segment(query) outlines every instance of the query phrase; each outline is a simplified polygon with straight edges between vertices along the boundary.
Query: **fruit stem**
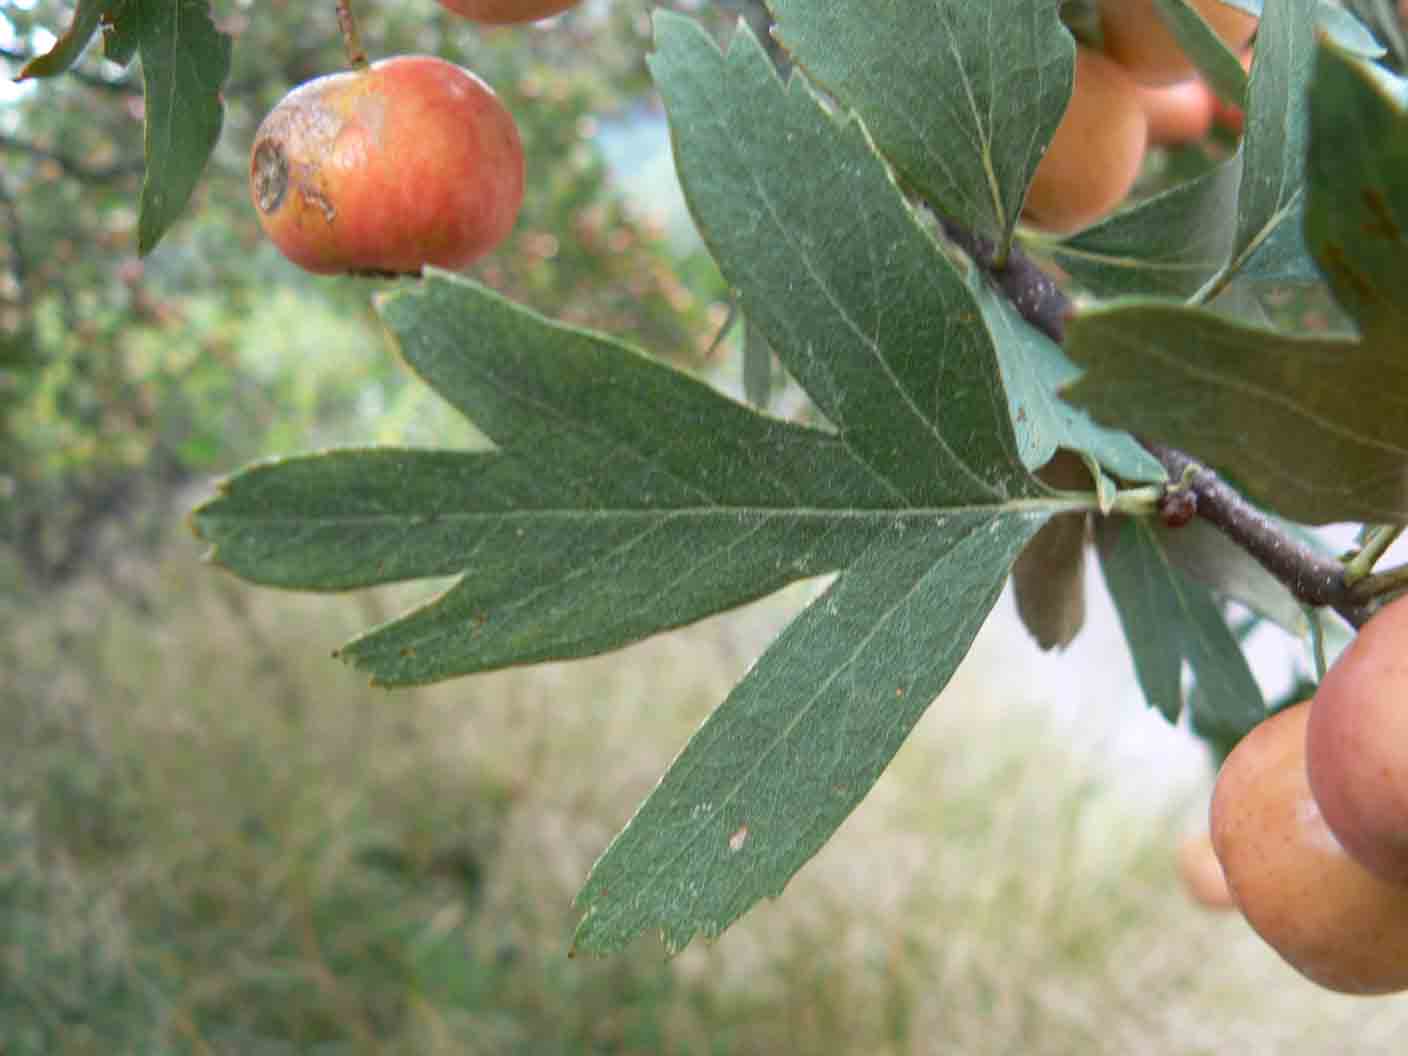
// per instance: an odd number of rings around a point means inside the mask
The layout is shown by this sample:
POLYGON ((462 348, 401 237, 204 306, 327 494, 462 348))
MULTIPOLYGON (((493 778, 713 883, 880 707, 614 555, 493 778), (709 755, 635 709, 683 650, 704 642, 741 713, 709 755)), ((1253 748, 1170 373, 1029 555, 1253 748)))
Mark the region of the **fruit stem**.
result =
POLYGON ((362 45, 356 19, 351 9, 350 0, 335 0, 339 27, 344 44, 349 66, 354 70, 362 70, 368 66, 367 55, 362 45))
POLYGON ((1371 574, 1374 566, 1404 531, 1405 525, 1374 525, 1367 530, 1363 544, 1345 563, 1344 579, 1347 585, 1352 585, 1364 579, 1371 574))

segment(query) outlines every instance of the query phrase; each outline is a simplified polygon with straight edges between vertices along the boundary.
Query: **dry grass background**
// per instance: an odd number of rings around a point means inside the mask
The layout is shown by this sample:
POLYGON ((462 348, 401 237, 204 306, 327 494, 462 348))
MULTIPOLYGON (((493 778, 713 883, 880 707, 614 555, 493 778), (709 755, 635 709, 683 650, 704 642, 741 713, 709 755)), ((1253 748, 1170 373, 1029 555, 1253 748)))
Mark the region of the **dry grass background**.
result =
POLYGON ((193 546, 178 540, 156 565, 114 570, 112 581, 141 584, 152 607, 142 611, 97 583, 9 616, 0 655, 0 1053, 421 1053, 1294 1054, 1403 1052, 1408 999, 1355 1000, 1321 993, 1282 965, 1235 918, 1204 915, 1180 896, 1171 861, 1178 834, 1197 824, 1211 778, 1197 747, 1141 709, 1111 615, 1098 607, 1090 629, 1065 658, 1044 657, 1028 644, 1005 599, 963 667, 866 802, 778 900, 759 907, 720 939, 666 961, 653 938, 608 961, 567 960, 572 896, 589 866, 701 720, 807 595, 808 587, 597 660, 509 671, 389 696, 327 657, 349 633, 405 605, 412 593, 333 599, 251 591, 199 564, 193 546))

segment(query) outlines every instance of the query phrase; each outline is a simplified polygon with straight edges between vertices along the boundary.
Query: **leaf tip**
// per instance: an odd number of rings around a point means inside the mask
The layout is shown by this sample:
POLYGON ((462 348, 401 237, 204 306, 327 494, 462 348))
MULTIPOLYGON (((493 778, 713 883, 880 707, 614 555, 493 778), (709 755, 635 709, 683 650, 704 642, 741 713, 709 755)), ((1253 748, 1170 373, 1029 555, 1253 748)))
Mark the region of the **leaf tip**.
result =
POLYGON ((195 539, 208 545, 199 556, 203 563, 225 567, 219 555, 219 546, 215 537, 213 521, 210 512, 224 494, 224 485, 222 481, 218 495, 198 505, 189 511, 184 518, 185 527, 195 539))

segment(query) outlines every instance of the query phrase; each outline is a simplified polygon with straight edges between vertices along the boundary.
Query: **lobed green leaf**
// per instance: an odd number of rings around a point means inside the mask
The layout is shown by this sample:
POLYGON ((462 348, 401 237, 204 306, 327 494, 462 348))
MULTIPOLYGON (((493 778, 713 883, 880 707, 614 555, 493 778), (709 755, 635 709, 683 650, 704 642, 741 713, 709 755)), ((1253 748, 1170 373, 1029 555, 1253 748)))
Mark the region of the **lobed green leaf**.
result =
POLYGON ((961 658, 998 593, 1014 556, 1051 514, 1082 503, 1018 496, 982 505, 907 506, 836 435, 767 418, 723 397, 700 382, 608 339, 549 322, 465 280, 434 274, 385 298, 379 306, 411 366, 500 445, 489 451, 346 450, 269 463, 238 474, 193 517, 218 561, 249 578, 281 585, 337 589, 393 579, 461 573, 459 581, 437 600, 347 646, 343 654, 389 685, 600 651, 759 596, 799 577, 840 570, 838 583, 773 646, 691 746, 592 875, 579 947, 605 953, 645 927, 661 927, 674 947, 699 930, 715 934, 756 900, 781 888, 859 800, 961 658), (694 819, 689 853, 660 854, 677 844, 679 815, 694 819))
POLYGON ((272 463, 237 476, 194 519, 217 559, 245 576, 283 585, 336 589, 403 578, 459 574, 442 597, 348 645, 343 654, 389 685, 602 650, 746 601, 801 577, 836 571, 838 579, 776 642, 705 725, 594 869, 581 898, 580 950, 606 953, 651 927, 675 950, 697 933, 716 934, 759 899, 778 892, 865 794, 964 654, 1000 590, 1014 557, 1052 514, 1088 506, 1088 497, 1052 497, 1022 465, 989 319, 971 289, 910 210, 859 123, 830 113, 799 77, 784 87, 754 38, 743 30, 725 57, 693 23, 661 14, 654 66, 666 100, 689 201, 746 313, 835 427, 831 432, 771 420, 610 339, 551 323, 467 281, 435 273, 382 299, 379 308, 409 365, 497 445, 490 451, 346 451, 272 463))
POLYGON ((1100 553, 1102 569, 1134 660, 1137 677, 1147 700, 1171 722, 1176 722, 1184 709, 1183 665, 1186 661, 1196 681, 1197 692, 1189 697, 1194 709, 1192 721, 1201 734, 1221 740, 1238 738, 1266 717, 1264 700, 1238 642, 1208 590, 1179 572, 1150 524, 1131 518, 1114 518, 1101 523, 1100 553))
POLYGON ((577 947, 590 953, 616 950, 647 927, 660 929, 668 949, 679 949, 695 934, 715 935, 761 898, 777 894, 863 797, 966 651, 1019 551, 1059 505, 1019 497, 1039 488, 1020 466, 987 318, 959 276, 909 212, 858 124, 829 114, 798 78, 783 87, 753 37, 741 31, 726 57, 689 22, 660 14, 654 68, 669 110, 686 195, 727 276, 778 354, 838 428, 838 438, 901 497, 931 496, 941 509, 909 511, 853 555, 832 587, 794 622, 696 735, 628 826, 597 863, 582 893, 577 947), (755 133, 761 128, 787 144, 786 152, 766 151, 755 133), (896 456, 912 457, 918 476, 896 456))

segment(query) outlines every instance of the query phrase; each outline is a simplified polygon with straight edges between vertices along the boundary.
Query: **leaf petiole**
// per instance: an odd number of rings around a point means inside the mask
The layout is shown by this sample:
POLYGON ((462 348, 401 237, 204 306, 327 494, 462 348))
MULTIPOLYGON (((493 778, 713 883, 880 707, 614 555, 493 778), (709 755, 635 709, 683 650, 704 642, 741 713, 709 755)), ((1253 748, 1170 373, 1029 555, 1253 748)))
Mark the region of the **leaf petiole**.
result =
POLYGON ((1116 492, 1110 512, 1132 516, 1153 516, 1158 513, 1159 505, 1167 490, 1167 485, 1148 485, 1116 492))
POLYGON ((336 7, 339 28, 343 41, 349 68, 355 71, 365 69, 368 65, 368 58, 361 41, 357 20, 351 9, 350 0, 337 0, 336 7))
POLYGON ((1371 574, 1374 566, 1404 531, 1405 525, 1374 525, 1366 531, 1363 545, 1350 557, 1345 561, 1344 579, 1347 586, 1360 582, 1371 574))
POLYGON ((1348 592, 1349 597, 1355 601, 1362 604, 1389 594, 1396 593, 1408 589, 1408 564, 1403 564, 1380 573, 1369 574, 1359 579, 1348 592))

